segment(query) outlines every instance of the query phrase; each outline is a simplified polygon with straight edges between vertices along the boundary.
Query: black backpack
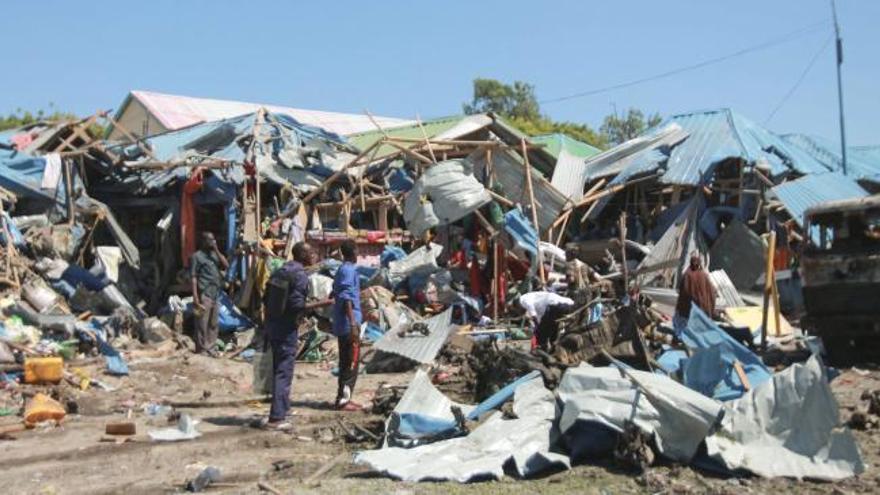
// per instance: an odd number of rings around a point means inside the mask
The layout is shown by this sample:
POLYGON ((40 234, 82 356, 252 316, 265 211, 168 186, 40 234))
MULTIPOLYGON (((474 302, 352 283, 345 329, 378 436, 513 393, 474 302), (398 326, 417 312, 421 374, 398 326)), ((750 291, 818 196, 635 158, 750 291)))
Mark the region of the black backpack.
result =
POLYGON ((293 271, 288 269, 288 265, 284 265, 276 270, 272 273, 266 287, 264 299, 266 312, 266 317, 270 319, 278 319, 286 316, 290 291, 294 282, 293 271))

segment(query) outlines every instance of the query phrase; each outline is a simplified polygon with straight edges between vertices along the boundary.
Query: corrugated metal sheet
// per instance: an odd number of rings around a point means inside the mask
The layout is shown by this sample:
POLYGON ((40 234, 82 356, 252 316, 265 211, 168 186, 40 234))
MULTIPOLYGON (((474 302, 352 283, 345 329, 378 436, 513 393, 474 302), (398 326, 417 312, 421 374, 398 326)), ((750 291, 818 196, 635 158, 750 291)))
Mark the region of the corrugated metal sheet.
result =
POLYGON ((671 117, 665 122, 678 124, 690 134, 687 140, 672 149, 667 165, 667 171, 660 180, 666 184, 698 185, 708 170, 720 161, 730 158, 740 158, 752 163, 761 162, 768 164, 774 177, 792 171, 803 173, 816 173, 828 170, 814 158, 787 144, 784 140, 748 119, 727 108, 676 115, 671 117))
POLYGON ((594 156, 602 152, 600 149, 586 143, 570 137, 568 135, 560 133, 555 133, 537 136, 533 136, 528 139, 534 143, 544 145, 544 150, 558 159, 561 152, 565 151, 572 155, 584 159, 594 156))
MULTIPOLYGON (((833 171, 838 172, 842 171, 842 159, 839 146, 824 138, 799 134, 788 134, 781 137, 793 148, 797 148, 808 154, 821 163, 826 171, 833 171)), ((855 147, 848 148, 847 159, 847 176, 856 179, 874 178, 880 175, 880 151, 874 151, 871 147, 855 147)), ((875 149, 880 150, 880 146, 875 149)))
POLYGON ((745 302, 742 299, 737 290, 724 269, 710 272, 709 276, 716 290, 717 296, 716 301, 716 305, 719 309, 731 307, 738 307, 745 306, 745 302))
POLYGON ((563 194, 574 201, 578 201, 583 197, 584 187, 584 175, 586 168, 586 163, 584 159, 570 153, 567 150, 563 149, 559 151, 551 182, 552 185, 563 194))
MULTIPOLYGON (((267 108, 270 112, 288 115, 304 124, 316 126, 341 135, 345 135, 375 129, 374 125, 367 115, 309 110, 281 106, 183 96, 135 90, 131 92, 131 97, 139 101, 169 130, 179 129, 199 123, 218 120, 255 112, 261 107, 267 108)), ((411 120, 383 117, 374 117, 379 124, 385 128, 413 124, 411 120)))
MULTIPOLYGON (((684 140, 689 135, 678 124, 670 123, 670 124, 658 127, 643 135, 627 141, 587 160, 584 175, 582 181, 593 180, 618 174, 627 169, 634 163, 640 164, 638 168, 644 168, 647 164, 660 165, 652 162, 660 158, 658 154, 654 153, 659 148, 670 147, 684 140)), ((638 171, 632 170, 628 175, 634 175, 638 171)), ((663 161, 669 153, 663 153, 663 161)))
POLYGON ((804 221, 804 213, 809 208, 823 202, 864 197, 869 194, 851 178, 834 172, 824 174, 810 175, 772 187, 772 192, 778 198, 795 221, 802 226, 804 221))
POLYGON ((438 315, 422 321, 428 326, 429 332, 428 336, 416 336, 402 337, 398 334, 402 328, 398 327, 393 328, 387 332, 373 345, 376 349, 406 357, 420 363, 429 364, 433 362, 437 354, 449 337, 455 333, 460 327, 452 324, 452 312, 451 308, 438 315))
MULTIPOLYGON (((492 154, 495 177, 504 189, 504 195, 507 199, 525 206, 529 204, 529 200, 526 187, 525 167, 519 155, 508 149, 492 154)), ((532 167, 531 171, 534 193, 537 209, 538 222, 542 231, 547 229, 559 215, 563 207, 569 202, 566 196, 559 191, 536 170, 532 167)), ((480 176, 484 173, 486 154, 482 151, 477 151, 468 157, 475 163, 475 175, 480 176)))

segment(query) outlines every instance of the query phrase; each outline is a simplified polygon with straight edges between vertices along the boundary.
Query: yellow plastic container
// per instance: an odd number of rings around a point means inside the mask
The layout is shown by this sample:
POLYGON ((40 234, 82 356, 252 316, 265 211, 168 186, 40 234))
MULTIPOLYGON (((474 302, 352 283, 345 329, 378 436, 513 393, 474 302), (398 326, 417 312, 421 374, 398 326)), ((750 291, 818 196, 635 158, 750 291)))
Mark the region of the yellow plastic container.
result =
POLYGON ((60 357, 42 357, 38 358, 26 358, 24 365, 24 379, 26 383, 57 383, 61 381, 63 377, 63 359, 60 357))
POLYGON ((52 420, 59 422, 65 417, 66 413, 65 409, 61 404, 45 394, 38 393, 29 401, 25 409, 25 422, 26 426, 31 427, 40 422, 52 420))

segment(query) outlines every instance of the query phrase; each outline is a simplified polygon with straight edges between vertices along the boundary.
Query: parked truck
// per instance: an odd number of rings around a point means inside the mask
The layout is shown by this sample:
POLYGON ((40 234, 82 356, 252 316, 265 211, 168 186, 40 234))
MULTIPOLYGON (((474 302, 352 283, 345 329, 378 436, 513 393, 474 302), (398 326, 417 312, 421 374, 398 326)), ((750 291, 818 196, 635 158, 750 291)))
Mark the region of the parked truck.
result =
POLYGON ((802 322, 804 328, 821 337, 831 363, 839 365, 857 362, 880 362, 880 194, 864 198, 829 202, 808 209, 805 214, 805 234, 808 239, 802 257, 803 291, 806 315, 802 322))

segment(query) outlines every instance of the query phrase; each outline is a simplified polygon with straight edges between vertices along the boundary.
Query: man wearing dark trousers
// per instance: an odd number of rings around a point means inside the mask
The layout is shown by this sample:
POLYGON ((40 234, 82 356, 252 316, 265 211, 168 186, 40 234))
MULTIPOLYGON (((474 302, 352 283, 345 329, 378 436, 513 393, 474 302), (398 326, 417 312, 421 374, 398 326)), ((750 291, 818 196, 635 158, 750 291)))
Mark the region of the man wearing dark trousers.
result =
POLYGON ((312 259, 312 249, 306 242, 299 242, 292 248, 293 260, 286 263, 272 274, 266 288, 265 299, 267 337, 272 350, 273 364, 273 389, 271 406, 268 420, 264 426, 271 429, 285 430, 292 429, 292 425, 286 421, 290 406, 290 392, 298 343, 298 331, 309 305, 306 301, 309 289, 309 278, 304 268, 312 259))
POLYGON ((223 272, 228 268, 228 263, 224 255, 220 253, 215 238, 211 232, 203 232, 200 239, 200 249, 191 255, 190 266, 193 302, 196 313, 195 343, 196 353, 204 353, 213 357, 217 357, 216 342, 218 335, 219 313, 219 304, 218 300, 222 289, 223 272))
POLYGON ((332 294, 334 301, 332 316, 332 332, 337 336, 339 359, 338 384, 336 407, 341 410, 352 411, 361 410, 361 406, 351 400, 359 369, 361 311, 360 298, 360 287, 358 275, 356 268, 357 254, 357 246, 354 241, 346 240, 341 246, 340 250, 343 258, 343 263, 338 269, 334 278, 332 294))

